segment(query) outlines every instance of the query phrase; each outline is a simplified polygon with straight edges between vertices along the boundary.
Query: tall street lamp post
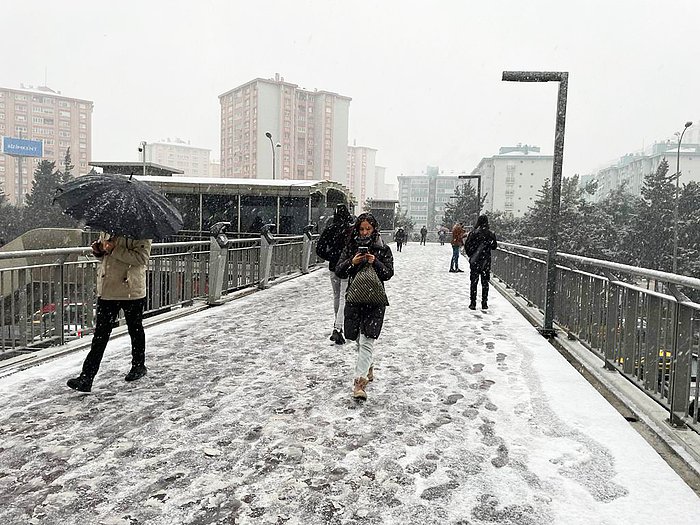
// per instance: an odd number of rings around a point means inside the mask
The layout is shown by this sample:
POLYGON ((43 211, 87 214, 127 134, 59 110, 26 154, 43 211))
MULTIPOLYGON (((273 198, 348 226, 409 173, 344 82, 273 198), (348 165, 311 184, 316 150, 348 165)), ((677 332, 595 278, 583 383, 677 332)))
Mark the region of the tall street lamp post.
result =
POLYGON ((550 225, 547 260, 547 277, 544 322, 541 334, 545 337, 550 338, 556 335, 553 327, 554 309, 554 298, 556 291, 556 258, 558 227, 560 211, 560 205, 565 126, 568 85, 568 72, 507 71, 503 71, 502 81, 529 82, 559 82, 555 134, 552 185, 552 195, 550 215, 550 225))
POLYGON ((683 136, 686 130, 692 125, 692 121, 687 121, 682 132, 680 134, 678 142, 677 155, 677 166, 675 178, 675 195, 674 218, 674 234, 673 257, 673 273, 677 274, 678 246, 678 233, 679 211, 679 185, 680 171, 679 167, 680 157, 680 149, 683 136))
POLYGON ((282 146, 279 142, 275 144, 273 140, 271 132, 266 132, 265 135, 269 140, 271 145, 272 161, 272 180, 276 179, 276 172, 275 163, 276 152, 275 148, 279 148, 282 146))
POLYGON ((146 176, 146 150, 147 142, 145 141, 141 141, 138 149, 142 154, 142 158, 143 176, 146 176))

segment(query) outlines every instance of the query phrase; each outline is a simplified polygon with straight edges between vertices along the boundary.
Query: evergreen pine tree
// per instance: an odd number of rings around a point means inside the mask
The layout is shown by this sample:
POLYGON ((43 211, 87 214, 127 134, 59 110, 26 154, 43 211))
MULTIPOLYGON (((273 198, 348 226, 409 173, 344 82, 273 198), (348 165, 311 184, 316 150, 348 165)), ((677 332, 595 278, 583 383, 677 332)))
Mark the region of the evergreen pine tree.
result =
POLYGON ((668 163, 664 157, 655 172, 645 176, 644 183, 641 191, 642 197, 631 231, 633 242, 631 246, 632 263, 637 266, 664 271, 672 271, 674 227, 675 187, 668 175, 668 163))
POLYGON ((0 192, 0 246, 4 245, 12 240, 22 233, 22 209, 18 206, 9 203, 4 192, 0 192))
POLYGON ((678 273, 694 277, 700 278, 700 184, 694 181, 683 185, 683 189, 679 196, 679 229, 678 252, 678 273))
POLYGON ((522 219, 521 237, 523 244, 533 247, 542 248, 547 248, 551 210, 551 187, 549 179, 546 179, 535 200, 522 219))
POLYGON ((63 162, 63 169, 61 175, 61 182, 65 183, 71 180, 73 176, 72 171, 74 167, 71 160, 70 147, 67 147, 63 162))
POLYGON ((600 257, 607 260, 628 264, 633 264, 633 245, 635 241, 632 230, 639 208, 642 203, 640 198, 632 195, 628 190, 626 184, 622 184, 614 190, 610 191, 606 197, 592 206, 591 213, 601 229, 600 234, 602 238, 602 253, 600 257))
POLYGON ((482 196, 479 200, 475 187, 470 184, 465 184, 456 188, 454 194, 446 204, 444 214, 442 221, 442 226, 452 228, 454 224, 461 221, 467 226, 475 224, 478 217, 483 207, 486 195, 482 196))
POLYGON ((395 228, 397 229, 401 226, 407 234, 411 233, 415 227, 415 222, 412 218, 408 216, 406 211, 401 210, 400 206, 398 206, 396 215, 395 220, 395 228))
POLYGON ((55 170, 55 163, 43 159, 35 169, 31 193, 26 196, 26 206, 24 210, 25 226, 24 232, 34 228, 49 227, 76 227, 77 221, 63 214, 59 206, 53 203, 56 191, 62 182, 63 176, 59 171, 55 170))

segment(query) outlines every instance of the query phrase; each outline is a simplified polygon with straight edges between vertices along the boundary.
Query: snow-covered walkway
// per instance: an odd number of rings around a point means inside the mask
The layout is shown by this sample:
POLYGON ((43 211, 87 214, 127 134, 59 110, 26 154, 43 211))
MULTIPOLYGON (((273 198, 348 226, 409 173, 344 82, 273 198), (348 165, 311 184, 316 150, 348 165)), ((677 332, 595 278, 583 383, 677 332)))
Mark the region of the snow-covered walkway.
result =
POLYGON ((148 377, 131 384, 122 380, 129 367, 128 338, 111 341, 91 395, 69 391, 64 382, 77 373, 85 353, 68 356, 0 380, 0 524, 99 524, 441 524, 697 524, 700 500, 611 406, 501 297, 493 291, 488 312, 467 310, 468 274, 448 274, 450 246, 410 244, 395 256, 396 277, 386 285, 390 301, 384 331, 377 344, 376 380, 368 387, 369 400, 360 406, 350 399, 355 346, 336 346, 328 340, 333 317, 327 269, 282 283, 270 289, 147 331, 148 377))

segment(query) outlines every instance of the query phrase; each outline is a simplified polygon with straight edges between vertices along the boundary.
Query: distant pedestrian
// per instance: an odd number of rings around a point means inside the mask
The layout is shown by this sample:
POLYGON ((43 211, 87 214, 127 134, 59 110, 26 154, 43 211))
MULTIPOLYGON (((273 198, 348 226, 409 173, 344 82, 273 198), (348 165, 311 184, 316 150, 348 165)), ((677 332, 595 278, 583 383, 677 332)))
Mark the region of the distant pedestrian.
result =
POLYGON ((426 226, 423 226, 420 231, 420 244, 425 245, 426 243, 427 235, 428 231, 426 226))
POLYGON ((316 254, 321 258, 328 261, 334 300, 334 325, 330 340, 341 346, 346 342, 343 334, 343 330, 345 303, 345 296, 348 282, 347 278, 341 279, 335 273, 336 266, 352 229, 352 216, 345 204, 337 204, 332 221, 328 224, 319 237, 316 248, 316 254))
POLYGON ((460 249, 463 245, 463 239, 464 233, 463 222, 460 221, 455 224, 452 230, 452 238, 451 243, 453 252, 452 255, 449 272, 454 273, 458 272, 463 274, 463 270, 459 269, 459 263, 460 249))
POLYGON ((438 233, 438 235, 439 241, 441 246, 445 244, 446 237, 446 233, 444 229, 440 229, 438 233))
POLYGON ((481 309, 488 309, 488 300, 489 284, 491 264, 491 250, 497 249, 497 240, 495 235, 490 229, 487 215, 480 215, 475 226, 468 236, 465 243, 465 250, 470 262, 470 300, 469 309, 476 310, 477 287, 479 279, 481 279, 482 294, 481 297, 481 309))
POLYGON ((396 244, 398 253, 402 251, 403 244, 405 243, 407 235, 403 227, 399 227, 396 232, 395 237, 396 244))
POLYGON ((359 216, 353 228, 352 233, 336 267, 336 273, 340 279, 349 278, 345 312, 345 335, 347 339, 356 341, 357 357, 354 374, 353 397, 358 400, 367 399, 366 388, 368 383, 374 380, 374 345, 381 332, 386 308, 388 302, 383 283, 394 275, 393 257, 390 247, 384 243, 379 234, 379 225, 371 213, 364 213, 359 216))
POLYGON ((151 239, 137 240, 102 233, 99 239, 91 244, 94 256, 100 259, 101 263, 97 271, 97 299, 95 327, 90 350, 83 364, 80 376, 68 380, 67 385, 71 388, 79 391, 90 392, 94 378, 97 373, 113 327, 117 320, 119 311, 123 310, 131 342, 132 360, 131 369, 125 377, 125 381, 135 381, 146 375, 147 371, 145 364, 145 334, 142 321, 146 300, 146 269, 151 250, 151 239))

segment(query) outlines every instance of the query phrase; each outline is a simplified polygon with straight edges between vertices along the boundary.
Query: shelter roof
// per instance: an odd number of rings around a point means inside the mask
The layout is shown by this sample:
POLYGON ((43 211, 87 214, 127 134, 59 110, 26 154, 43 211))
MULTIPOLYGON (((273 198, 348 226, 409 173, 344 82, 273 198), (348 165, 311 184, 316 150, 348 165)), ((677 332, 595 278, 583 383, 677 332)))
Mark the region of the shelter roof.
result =
POLYGON ((174 168, 150 162, 123 162, 101 161, 94 161, 87 163, 91 166, 102 168, 104 173, 131 175, 142 174, 145 166, 147 176, 171 176, 174 174, 183 174, 184 171, 174 168))
POLYGON ((150 176, 134 175, 134 177, 167 192, 178 193, 225 194, 258 195, 278 195, 283 196, 291 194, 298 196, 308 196, 315 193, 327 194, 331 189, 343 193, 350 201, 353 196, 347 187, 335 181, 319 180, 284 180, 229 178, 201 177, 190 177, 150 176))

